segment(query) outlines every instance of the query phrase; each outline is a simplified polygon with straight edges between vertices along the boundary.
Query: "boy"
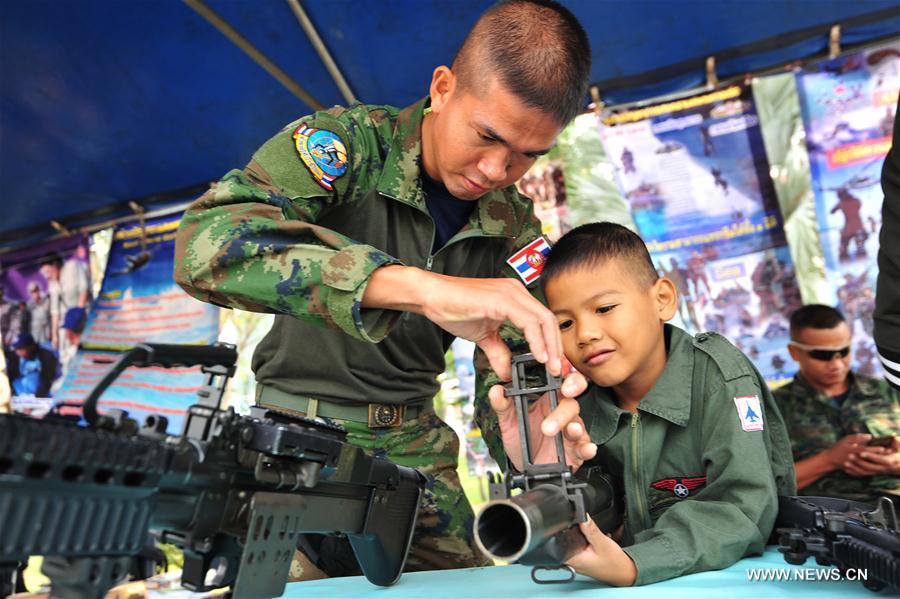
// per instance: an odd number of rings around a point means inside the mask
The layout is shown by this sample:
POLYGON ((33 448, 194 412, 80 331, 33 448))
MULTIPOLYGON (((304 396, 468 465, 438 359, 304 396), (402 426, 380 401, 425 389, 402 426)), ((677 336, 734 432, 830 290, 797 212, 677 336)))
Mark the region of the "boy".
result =
POLYGON ((791 314, 789 352, 800 368, 793 380, 773 392, 786 424, 793 447, 797 483, 803 495, 831 496, 872 503, 882 496, 900 499, 900 394, 883 379, 877 379, 851 370, 851 328, 838 310, 826 305, 809 304, 791 314), (868 446, 874 435, 882 438, 885 446, 868 446))
MULTIPOLYGON (((568 562, 579 572, 613 585, 646 584, 693 572, 725 568, 746 555, 761 552, 771 532, 777 512, 777 495, 796 492, 789 441, 780 415, 760 374, 740 351, 714 332, 692 336, 666 323, 677 311, 677 293, 671 280, 659 278, 642 239, 624 227, 607 222, 580 226, 562 237, 551 252, 541 276, 548 307, 557 315, 567 360, 592 383, 579 397, 581 419, 563 406, 544 421, 537 460, 542 458, 545 435, 564 428, 568 461, 576 468, 600 446, 591 462, 624 479, 626 511, 620 546, 590 522, 580 525, 590 545, 568 562)), ((507 454, 514 466, 522 462, 514 415, 499 386, 490 392, 507 454)), ((563 396, 571 397, 573 388, 585 386, 574 373, 563 383, 563 396)))

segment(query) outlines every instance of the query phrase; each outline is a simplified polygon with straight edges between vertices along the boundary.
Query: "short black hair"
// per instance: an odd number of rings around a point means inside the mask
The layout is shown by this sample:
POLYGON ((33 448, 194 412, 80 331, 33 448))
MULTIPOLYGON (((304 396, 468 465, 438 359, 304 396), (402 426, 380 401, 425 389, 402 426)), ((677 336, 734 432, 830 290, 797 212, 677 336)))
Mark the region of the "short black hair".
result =
POLYGON ((63 255, 59 252, 55 251, 51 251, 43 255, 40 261, 40 266, 46 265, 48 264, 57 266, 61 268, 63 266, 64 260, 63 255))
POLYGON ((807 328, 822 329, 831 329, 847 321, 842 314, 842 313, 833 307, 821 304, 809 304, 800 308, 793 313, 790 318, 790 334, 792 339, 796 340, 795 338, 802 330, 807 328))
POLYGON ((452 70, 457 75, 460 86, 466 89, 479 89, 491 74, 496 74, 501 82, 526 105, 553 115, 559 124, 564 126, 583 110, 588 90, 591 66, 591 49, 586 32, 571 12, 553 0, 503 0, 484 12, 465 39, 452 64, 452 70))
POLYGON ((546 288, 547 283, 560 274, 579 268, 603 263, 610 259, 618 258, 627 262, 628 270, 640 285, 648 288, 660 278, 644 242, 636 233, 621 225, 609 222, 599 222, 582 225, 563 235, 553 247, 542 270, 541 277, 542 288, 546 288))

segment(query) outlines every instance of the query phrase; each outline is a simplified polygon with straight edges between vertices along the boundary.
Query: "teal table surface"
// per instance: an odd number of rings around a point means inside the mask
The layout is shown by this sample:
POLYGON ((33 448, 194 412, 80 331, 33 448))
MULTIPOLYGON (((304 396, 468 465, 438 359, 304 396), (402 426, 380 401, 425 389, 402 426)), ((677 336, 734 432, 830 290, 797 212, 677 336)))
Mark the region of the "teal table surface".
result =
POLYGON ((812 558, 801 566, 790 566, 776 549, 770 546, 762 556, 745 558, 727 569, 690 575, 641 587, 619 588, 610 587, 580 576, 571 584, 539 585, 532 582, 529 567, 515 565, 441 571, 407 573, 392 587, 378 587, 369 583, 364 577, 349 577, 288 584, 283 597, 296 598, 312 597, 333 599, 365 596, 380 599, 407 597, 429 599, 470 597, 559 598, 581 599, 585 597, 599 597, 605 599, 631 598, 688 599, 805 598, 877 599, 893 595, 886 590, 874 594, 856 580, 840 579, 837 570, 816 565, 812 558), (762 581, 749 579, 759 570, 768 576, 780 576, 788 579, 762 581))

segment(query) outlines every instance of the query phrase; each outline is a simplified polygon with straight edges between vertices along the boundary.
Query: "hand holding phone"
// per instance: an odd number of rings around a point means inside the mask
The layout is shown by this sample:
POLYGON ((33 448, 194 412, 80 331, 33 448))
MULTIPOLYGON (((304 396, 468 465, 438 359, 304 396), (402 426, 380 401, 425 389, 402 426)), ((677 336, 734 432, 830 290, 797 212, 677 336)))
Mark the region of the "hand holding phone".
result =
POLYGON ((894 437, 891 435, 887 435, 885 436, 874 437, 866 443, 869 446, 876 446, 888 448, 892 447, 894 437))

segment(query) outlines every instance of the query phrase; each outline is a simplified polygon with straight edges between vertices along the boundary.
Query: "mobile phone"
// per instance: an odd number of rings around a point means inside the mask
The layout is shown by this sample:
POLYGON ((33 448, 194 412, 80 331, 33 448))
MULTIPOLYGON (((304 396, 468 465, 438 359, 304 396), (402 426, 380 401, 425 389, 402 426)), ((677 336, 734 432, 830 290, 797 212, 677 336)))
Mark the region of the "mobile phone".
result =
POLYGON ((866 444, 869 446, 892 447, 894 437, 891 435, 884 436, 874 437, 866 444))

